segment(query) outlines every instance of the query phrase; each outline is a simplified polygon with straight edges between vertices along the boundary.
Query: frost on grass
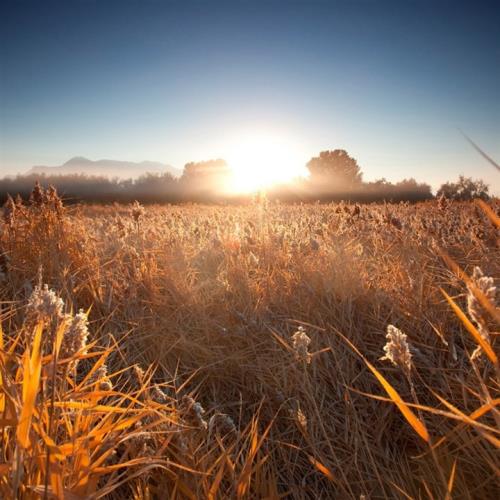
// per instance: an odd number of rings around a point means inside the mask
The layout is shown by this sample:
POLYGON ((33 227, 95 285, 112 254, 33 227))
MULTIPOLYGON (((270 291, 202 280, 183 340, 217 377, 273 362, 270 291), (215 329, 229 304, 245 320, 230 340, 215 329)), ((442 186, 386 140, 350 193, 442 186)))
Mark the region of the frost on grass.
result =
POLYGON ((207 423, 204 418, 205 410, 201 404, 189 396, 183 396, 180 404, 179 409, 184 419, 188 424, 201 429, 207 429, 207 423))
MULTIPOLYGON (((486 341, 490 342, 490 336, 488 328, 488 314, 481 302, 477 297, 473 289, 474 287, 481 292, 492 306, 496 308, 496 288, 493 277, 485 276, 479 267, 475 265, 472 277, 472 286, 468 285, 467 305, 468 313, 477 326, 480 334, 486 341)), ((472 359, 477 358, 483 350, 478 346, 472 354, 472 359)))
MULTIPOLYGON (((82 309, 75 315, 64 312, 64 301, 59 297, 55 291, 50 289, 46 283, 44 286, 36 285, 29 298, 27 305, 25 326, 28 333, 28 341, 32 340, 35 325, 41 322, 44 327, 44 332, 42 344, 42 350, 46 354, 52 351, 56 337, 57 330, 62 327, 64 331, 59 354, 60 359, 70 358, 79 353, 84 353, 89 333, 88 328, 88 320, 87 315, 82 309)), ((76 363, 71 364, 75 367, 76 363)))
POLYGON ((386 354, 380 359, 391 361, 396 366, 400 368, 406 375, 410 374, 412 366, 412 355, 410 351, 410 347, 407 339, 407 335, 393 325, 388 325, 386 337, 387 341, 383 349, 386 354))
POLYGON ((312 357, 308 350, 311 341, 310 337, 306 334, 305 329, 301 326, 299 326, 297 331, 292 335, 293 347, 297 359, 304 362, 308 364, 311 362, 312 357))
POLYGON ((33 291, 28 301, 27 308, 27 315, 37 320, 50 321, 55 318, 59 320, 63 318, 64 301, 46 284, 42 287, 37 285, 33 291))

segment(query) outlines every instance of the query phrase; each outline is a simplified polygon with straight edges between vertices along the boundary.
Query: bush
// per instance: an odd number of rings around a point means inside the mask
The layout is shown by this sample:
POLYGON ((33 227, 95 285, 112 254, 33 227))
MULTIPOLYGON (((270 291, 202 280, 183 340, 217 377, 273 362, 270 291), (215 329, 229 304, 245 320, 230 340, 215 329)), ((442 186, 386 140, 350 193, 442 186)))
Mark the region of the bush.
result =
POLYGON ((486 200, 490 198, 488 192, 490 187, 481 180, 473 180, 472 178, 461 175, 456 183, 449 182, 442 184, 437 193, 437 197, 442 197, 455 200, 466 201, 478 198, 486 200))

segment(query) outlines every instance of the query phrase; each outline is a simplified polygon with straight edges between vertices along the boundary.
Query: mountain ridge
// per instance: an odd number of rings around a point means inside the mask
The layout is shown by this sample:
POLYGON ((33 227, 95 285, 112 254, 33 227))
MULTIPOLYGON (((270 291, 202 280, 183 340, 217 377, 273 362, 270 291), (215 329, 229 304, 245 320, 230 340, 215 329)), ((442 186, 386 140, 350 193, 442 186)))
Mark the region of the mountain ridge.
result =
POLYGON ((148 173, 169 173, 178 178, 182 174, 181 170, 170 165, 152 161, 132 162, 133 161, 106 159, 92 160, 82 156, 76 156, 71 158, 61 165, 55 166, 48 166, 38 165, 34 166, 27 171, 26 175, 38 174, 55 175, 63 175, 78 174, 95 175, 122 179, 135 178, 148 173))

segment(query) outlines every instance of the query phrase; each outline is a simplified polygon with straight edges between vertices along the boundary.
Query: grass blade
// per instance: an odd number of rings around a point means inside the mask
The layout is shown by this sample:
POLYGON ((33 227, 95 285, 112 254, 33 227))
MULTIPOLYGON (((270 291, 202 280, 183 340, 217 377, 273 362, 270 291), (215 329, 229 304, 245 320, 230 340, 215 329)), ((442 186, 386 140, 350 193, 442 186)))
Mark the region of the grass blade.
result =
POLYGON ((472 336, 477 343, 478 343, 492 363, 496 366, 498 363, 498 359, 489 342, 484 338, 481 335, 477 329, 462 311, 452 298, 441 288, 441 291, 455 313, 472 336))

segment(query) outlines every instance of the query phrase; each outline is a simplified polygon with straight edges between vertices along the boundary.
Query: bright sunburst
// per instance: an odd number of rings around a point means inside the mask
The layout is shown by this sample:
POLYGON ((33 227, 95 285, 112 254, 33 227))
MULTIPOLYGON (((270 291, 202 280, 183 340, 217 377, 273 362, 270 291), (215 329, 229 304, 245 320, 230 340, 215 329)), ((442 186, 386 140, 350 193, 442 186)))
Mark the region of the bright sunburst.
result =
POLYGON ((270 134, 249 134, 235 140, 228 151, 228 162, 233 172, 232 189, 237 192, 248 192, 266 188, 274 184, 288 181, 305 173, 305 169, 301 160, 301 155, 294 143, 281 137, 270 134))

